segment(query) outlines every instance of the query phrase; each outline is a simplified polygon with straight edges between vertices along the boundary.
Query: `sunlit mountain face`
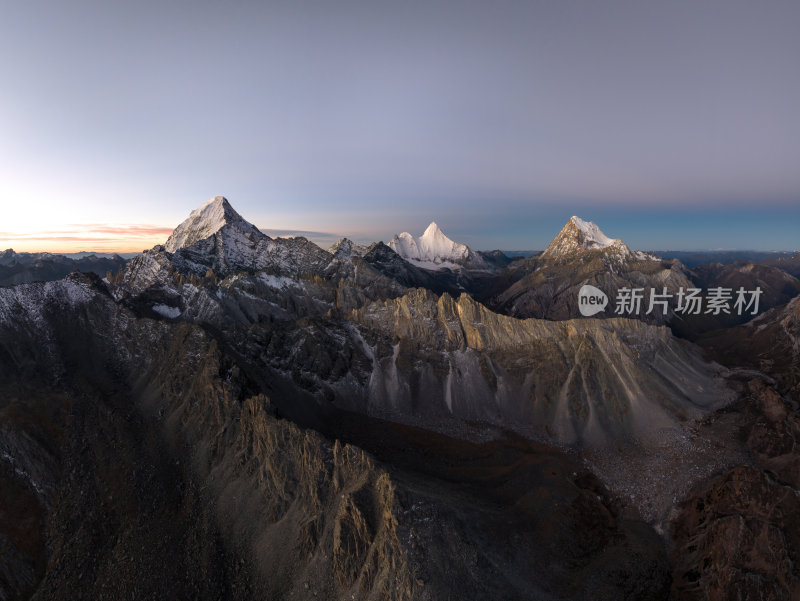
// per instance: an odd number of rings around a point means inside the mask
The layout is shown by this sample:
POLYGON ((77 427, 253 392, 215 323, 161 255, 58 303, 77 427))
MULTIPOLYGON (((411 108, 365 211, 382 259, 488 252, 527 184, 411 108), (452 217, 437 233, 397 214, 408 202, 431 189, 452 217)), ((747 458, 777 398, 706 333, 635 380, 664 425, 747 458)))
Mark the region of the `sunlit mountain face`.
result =
POLYGON ((791 255, 691 265, 632 247, 578 216, 570 217, 543 251, 524 258, 477 250, 448 237, 434 221, 419 238, 407 232, 365 245, 343 237, 327 251, 303 237, 270 237, 252 224, 219 195, 198 207, 160 244, 129 259, 2 253, 0 267, 14 273, 0 290, 0 541, 0 588, 5 598, 161 598, 488 599, 665 599, 732 598, 742 590, 771 599, 793 598, 799 591, 791 560, 800 549, 794 515, 800 515, 798 373, 800 283, 791 272, 791 255))

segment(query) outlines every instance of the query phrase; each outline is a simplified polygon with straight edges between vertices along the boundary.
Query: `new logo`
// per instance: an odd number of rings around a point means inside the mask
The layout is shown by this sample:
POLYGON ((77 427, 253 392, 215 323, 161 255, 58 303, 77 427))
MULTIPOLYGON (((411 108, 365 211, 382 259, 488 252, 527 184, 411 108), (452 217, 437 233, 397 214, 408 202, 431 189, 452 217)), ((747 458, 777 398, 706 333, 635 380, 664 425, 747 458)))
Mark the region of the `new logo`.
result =
POLYGON ((579 291, 579 309, 581 314, 587 317, 592 316, 600 312, 604 311, 608 303, 608 298, 603 291, 589 284, 584 284, 579 291))

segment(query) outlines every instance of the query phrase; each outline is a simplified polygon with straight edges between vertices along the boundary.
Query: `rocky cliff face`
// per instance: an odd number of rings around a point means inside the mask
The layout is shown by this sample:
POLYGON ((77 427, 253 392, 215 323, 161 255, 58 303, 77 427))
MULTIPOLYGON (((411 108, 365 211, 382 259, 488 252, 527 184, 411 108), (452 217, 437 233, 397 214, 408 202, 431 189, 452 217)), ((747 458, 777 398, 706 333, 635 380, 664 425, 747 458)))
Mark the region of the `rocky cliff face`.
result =
POLYGON ((370 304, 352 312, 344 323, 325 321, 281 335, 271 332, 266 347, 291 348, 291 352, 268 359, 272 366, 287 373, 302 373, 308 389, 349 409, 379 415, 403 415, 424 418, 450 416, 462 419, 477 419, 523 429, 559 443, 604 444, 613 439, 643 437, 726 404, 733 395, 721 378, 721 368, 705 363, 691 346, 673 338, 669 330, 626 319, 564 321, 522 320, 495 314, 465 295, 455 299, 445 293, 440 298, 425 290, 416 290, 400 298, 370 304))

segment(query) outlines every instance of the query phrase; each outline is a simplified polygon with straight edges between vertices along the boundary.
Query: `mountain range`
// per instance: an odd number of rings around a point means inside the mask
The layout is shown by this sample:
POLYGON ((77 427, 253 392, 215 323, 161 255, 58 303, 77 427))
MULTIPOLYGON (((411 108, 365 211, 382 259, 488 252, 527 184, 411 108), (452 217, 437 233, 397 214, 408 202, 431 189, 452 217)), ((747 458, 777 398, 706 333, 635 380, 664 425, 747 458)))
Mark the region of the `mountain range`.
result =
POLYGON ((125 265, 126 259, 119 255, 105 256, 100 256, 90 253, 82 253, 77 257, 48 253, 17 253, 10 248, 0 253, 0 286, 8 286, 40 280, 58 280, 72 272, 77 271, 105 276, 109 272, 116 272, 125 265))
POLYGON ((632 249, 590 223, 573 216, 541 255, 516 259, 475 251, 448 238, 434 222, 418 239, 407 233, 366 246, 343 239, 326 251, 303 238, 271 238, 240 216, 221 195, 194 210, 165 241, 102 276, 87 272, 0 288, 0 599, 257 599, 666 599, 795 598, 800 592, 800 479, 800 413, 797 409, 800 281, 778 266, 748 262, 694 267, 632 249), (762 287, 764 303, 757 315, 690 320, 676 314, 579 316, 578 291, 588 283, 611 295, 621 287, 762 287))

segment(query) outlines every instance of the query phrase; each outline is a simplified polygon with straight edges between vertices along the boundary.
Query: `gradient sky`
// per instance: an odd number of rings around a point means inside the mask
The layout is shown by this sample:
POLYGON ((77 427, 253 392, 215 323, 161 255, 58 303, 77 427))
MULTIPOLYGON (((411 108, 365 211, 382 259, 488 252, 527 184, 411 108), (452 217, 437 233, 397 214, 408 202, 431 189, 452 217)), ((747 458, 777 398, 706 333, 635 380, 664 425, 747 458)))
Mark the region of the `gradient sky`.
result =
POLYGON ((0 1, 0 246, 24 250, 141 250, 165 239, 172 228, 208 198, 223 193, 248 220, 271 231, 303 230, 322 243, 343 234, 360 241, 384 239, 403 229, 418 235, 435 219, 449 236, 478 248, 542 249, 572 213, 597 222, 608 235, 623 238, 634 248, 717 248, 800 249, 800 2, 559 0, 514 2, 312 2, 50 2, 0 1))

